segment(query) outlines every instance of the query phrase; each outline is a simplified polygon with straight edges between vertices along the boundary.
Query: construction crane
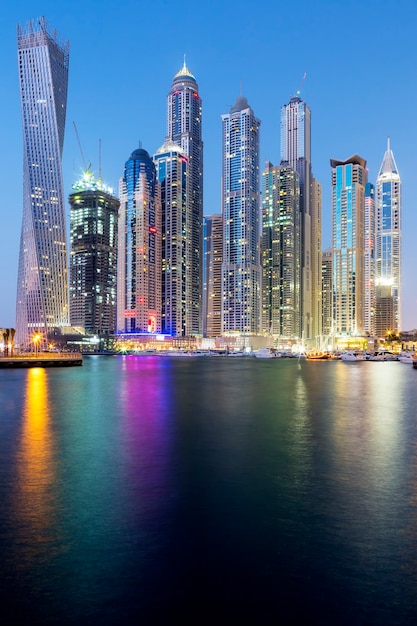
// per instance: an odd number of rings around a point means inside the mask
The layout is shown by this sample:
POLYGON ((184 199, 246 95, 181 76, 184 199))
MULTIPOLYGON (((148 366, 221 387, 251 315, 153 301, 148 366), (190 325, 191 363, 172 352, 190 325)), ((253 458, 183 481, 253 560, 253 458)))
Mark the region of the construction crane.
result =
POLYGON ((82 148, 77 127, 75 121, 73 121, 73 123, 79 148, 83 164, 84 170, 85 172, 89 172, 91 167, 91 163, 90 163, 87 168, 82 148))
POLYGON ((298 89, 296 93, 296 96, 299 97, 301 92, 302 87, 306 78, 307 74, 305 71, 304 74, 302 78, 298 89))

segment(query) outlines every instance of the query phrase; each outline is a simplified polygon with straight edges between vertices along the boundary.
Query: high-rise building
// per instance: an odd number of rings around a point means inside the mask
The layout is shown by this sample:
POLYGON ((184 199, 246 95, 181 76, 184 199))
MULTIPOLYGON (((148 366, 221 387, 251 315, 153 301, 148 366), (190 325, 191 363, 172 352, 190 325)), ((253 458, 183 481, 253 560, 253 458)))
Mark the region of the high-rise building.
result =
POLYGON ((314 202, 312 196, 311 135, 311 112, 309 106, 297 95, 290 98, 290 102, 281 108, 281 164, 289 166, 299 174, 300 180, 301 243, 302 255, 301 284, 301 315, 302 333, 305 340, 314 340, 320 332, 320 323, 317 317, 317 306, 313 305, 313 294, 319 294, 321 289, 320 253, 321 237, 321 190, 316 182, 314 189, 314 202))
POLYGON ((398 333, 401 329, 401 190, 401 180, 394 156, 390 146, 390 139, 388 138, 387 149, 383 158, 376 182, 376 274, 375 278, 376 290, 376 334, 380 336, 385 335, 388 331, 398 333))
POLYGON ((206 337, 217 337, 221 335, 221 319, 222 285, 221 276, 223 245, 223 223, 221 214, 214 214, 203 218, 203 248, 204 252, 203 275, 203 335, 206 337))
POLYGON ((364 278, 365 282, 364 321, 364 331, 371 336, 375 336, 375 314, 376 304, 375 281, 375 189, 372 183, 367 182, 365 186, 365 255, 364 278))
POLYGON ((275 167, 268 161, 262 175, 262 247, 262 329, 265 334, 284 339, 299 339, 301 335, 301 306, 300 299, 301 277, 301 216, 299 208, 300 196, 299 174, 292 169, 284 166, 275 167))
POLYGON ((332 265, 332 249, 328 249, 322 252, 322 336, 328 339, 330 344, 330 339, 333 333, 333 288, 332 265))
POLYGON ((260 289, 261 277, 260 254, 260 187, 259 164, 259 135, 260 123, 244 96, 239 96, 228 114, 222 115, 222 205, 223 227, 222 298, 222 333, 234 332, 253 335, 260 333, 260 289))
POLYGON ((16 346, 27 348, 35 331, 40 332, 45 342, 49 333, 68 325, 68 265, 62 165, 62 159, 66 113, 69 58, 69 42, 60 43, 55 31, 50 31, 44 18, 29 22, 25 27, 17 26, 18 57, 23 139, 23 212, 18 273, 16 317, 16 346))
POLYGON ((320 346, 321 340, 322 332, 322 185, 312 176, 311 183, 311 262, 311 334, 312 338, 316 338, 316 343, 320 346))
POLYGON ((187 174, 188 160, 182 148, 174 142, 167 140, 154 156, 157 177, 161 187, 162 241, 162 332, 174 336, 184 336, 192 334, 192 313, 193 309, 192 274, 189 270, 190 259, 192 255, 192 242, 188 228, 190 223, 189 206, 187 202, 187 174))
POLYGON ((116 328, 117 264, 117 236, 119 200, 114 196, 112 190, 104 184, 100 179, 96 180, 92 172, 88 171, 73 186, 73 193, 69 196, 70 212, 70 321, 72 326, 83 328, 87 334, 105 335, 114 332, 116 328))
POLYGON ((365 187, 367 180, 366 160, 355 155, 345 161, 331 160, 332 174, 332 240, 333 262, 333 292, 334 296, 333 317, 333 331, 336 336, 349 336, 360 335, 364 333, 364 311, 365 291, 364 268, 365 244, 365 187))
POLYGON ((123 333, 148 333, 161 332, 161 210, 160 187, 156 174, 155 166, 147 151, 140 148, 133 152, 125 165, 124 174, 120 181, 119 190, 120 206, 118 228, 117 310, 117 331, 123 333))
POLYGON ((198 87, 195 77, 187 67, 184 60, 184 65, 173 79, 167 102, 167 138, 182 147, 188 160, 187 181, 188 181, 186 218, 187 222, 187 236, 190 241, 189 256, 187 263, 191 293, 191 306, 188 312, 189 321, 186 332, 190 335, 199 335, 202 331, 202 260, 203 184, 203 152, 202 129, 202 102, 198 91, 198 87))

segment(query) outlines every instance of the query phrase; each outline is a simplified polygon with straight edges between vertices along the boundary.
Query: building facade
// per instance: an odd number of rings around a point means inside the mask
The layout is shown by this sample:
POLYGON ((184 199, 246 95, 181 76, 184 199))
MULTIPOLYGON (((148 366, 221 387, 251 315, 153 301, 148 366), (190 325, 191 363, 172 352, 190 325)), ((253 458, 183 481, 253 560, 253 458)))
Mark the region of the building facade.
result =
POLYGON ((300 201, 300 182, 298 173, 291 168, 282 166, 275 167, 268 161, 262 175, 262 244, 261 248, 262 272, 262 330, 264 334, 277 338, 293 340, 301 338, 301 217, 299 205, 300 201))
POLYGON ((364 331, 365 276, 364 269, 365 247, 365 187, 367 180, 366 161, 361 157, 354 155, 345 161, 331 160, 332 176, 332 226, 333 278, 333 331, 335 336, 340 337, 362 335, 364 331))
POLYGON ((192 274, 189 270, 192 256, 192 238, 190 237, 192 217, 187 199, 187 176, 188 160, 182 148, 174 142, 167 140, 154 156, 157 178, 161 188, 162 262, 162 333, 176 337, 192 335, 193 322, 192 317, 193 305, 192 274))
POLYGON ((221 331, 222 273, 223 233, 223 223, 221 214, 214 214, 209 216, 204 217, 203 226, 203 250, 204 254, 203 273, 203 337, 220 337, 221 331))
POLYGON ((120 205, 118 227, 117 305, 117 332, 122 333, 161 333, 161 207, 160 186, 157 179, 155 166, 147 151, 140 148, 134 151, 126 163, 123 177, 120 179, 119 190, 120 205))
POLYGON ((333 283, 332 260, 332 249, 328 249, 322 252, 322 334, 324 341, 328 346, 331 342, 331 338, 333 334, 333 283))
POLYGON ((289 166, 299 174, 300 180, 301 243, 302 255, 301 282, 301 315, 302 333, 305 340, 311 342, 320 334, 320 316, 317 318, 317 307, 313 302, 313 294, 318 295, 321 289, 321 272, 319 255, 321 254, 321 203, 321 189, 316 180, 314 187, 314 202, 312 195, 311 136, 311 112, 309 106, 297 95, 290 99, 289 103, 281 107, 280 129, 281 135, 281 164, 289 166))
POLYGON ((312 176, 311 187, 311 233, 312 237, 311 250, 311 334, 312 338, 316 338, 316 344, 320 346, 323 331, 322 328, 322 185, 312 176))
POLYGON ((188 162, 187 179, 188 183, 187 196, 187 215, 188 221, 187 236, 190 240, 190 257, 188 261, 188 269, 191 294, 191 306, 188 313, 190 321, 187 330, 190 335, 199 335, 202 331, 202 260, 203 187, 203 152, 202 129, 202 103, 198 90, 198 86, 195 78, 184 62, 182 69, 174 76, 167 102, 167 139, 179 145, 183 150, 188 162))
POLYGON ((388 138, 387 148, 383 158, 376 182, 376 274, 375 278, 376 292, 376 334, 383 337, 388 331, 398 333, 401 329, 401 240, 402 236, 401 227, 401 180, 394 156, 390 146, 390 139, 388 138))
POLYGON ((376 304, 375 281, 375 189, 372 183, 367 182, 365 186, 365 255, 364 278, 365 282, 364 321, 364 327, 365 333, 372 337, 375 335, 375 320, 376 304))
POLYGON ((19 76, 23 139, 23 211, 18 272, 16 315, 16 346, 24 349, 29 347, 34 332, 40 333, 45 343, 49 333, 56 332, 69 324, 68 295, 68 264, 62 162, 66 113, 69 58, 69 42, 59 42, 55 31, 51 32, 45 20, 41 18, 17 29, 19 76))
POLYGON ((96 181, 93 174, 88 171, 73 186, 73 193, 69 196, 70 212, 70 322, 72 326, 83 328, 87 334, 104 335, 113 333, 116 329, 117 263, 117 238, 119 201, 113 194, 112 190, 103 184, 101 180, 96 181))
POLYGON ((261 330, 260 317, 260 293, 261 277, 260 254, 260 187, 259 164, 259 136, 260 122, 256 117, 246 98, 239 96, 228 114, 222 115, 222 206, 223 228, 222 297, 222 333, 258 334, 261 330))

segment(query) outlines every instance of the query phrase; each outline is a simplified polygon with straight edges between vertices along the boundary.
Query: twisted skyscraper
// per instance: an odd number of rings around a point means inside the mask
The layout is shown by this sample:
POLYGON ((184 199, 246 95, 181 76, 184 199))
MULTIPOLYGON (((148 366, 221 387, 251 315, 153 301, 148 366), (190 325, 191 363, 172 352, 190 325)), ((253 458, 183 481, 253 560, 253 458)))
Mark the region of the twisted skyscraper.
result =
POLYGON ((45 19, 41 18, 28 23, 25 29, 17 27, 19 75, 23 137, 23 213, 18 274, 16 318, 16 345, 23 348, 28 346, 34 332, 41 332, 45 341, 49 332, 68 325, 68 302, 67 253, 62 164, 62 158, 66 112, 69 54, 69 43, 59 43, 55 32, 49 32, 45 19))

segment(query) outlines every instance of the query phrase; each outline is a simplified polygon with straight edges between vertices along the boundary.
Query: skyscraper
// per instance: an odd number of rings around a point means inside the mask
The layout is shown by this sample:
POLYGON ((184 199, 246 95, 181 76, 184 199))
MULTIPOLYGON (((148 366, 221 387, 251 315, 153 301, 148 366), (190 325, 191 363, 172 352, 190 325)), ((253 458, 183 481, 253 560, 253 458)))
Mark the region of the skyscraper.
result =
POLYGON ((322 328, 322 187, 316 178, 312 177, 311 184, 311 282, 311 334, 312 338, 316 338, 316 343, 320 344, 323 331, 322 328))
POLYGON ((60 43, 55 32, 50 31, 44 18, 28 22, 25 28, 17 26, 19 75, 23 139, 23 213, 18 273, 16 317, 16 345, 23 348, 29 346, 34 331, 39 331, 45 341, 48 333, 68 325, 68 265, 62 165, 62 159, 66 113, 69 54, 69 42, 60 43))
POLYGON ((333 288, 332 265, 332 249, 323 251, 322 256, 322 333, 323 337, 330 339, 333 333, 333 288))
POLYGON ((333 292, 334 296, 333 317, 333 331, 336 336, 351 336, 363 334, 364 330, 364 311, 365 289, 364 273, 365 229, 365 187, 367 180, 366 161, 361 157, 354 155, 345 161, 331 160, 332 174, 332 241, 333 263, 333 292))
POLYGON ((186 229, 190 244, 187 262, 187 271, 191 294, 190 307, 188 313, 189 322, 187 326, 187 334, 192 335, 202 334, 202 248, 203 196, 203 153, 202 130, 202 103, 198 91, 198 87, 195 77, 187 67, 184 60, 184 65, 174 77, 167 101, 167 138, 180 146, 188 160, 187 183, 186 229))
POLYGON ((209 216, 204 217, 203 225, 204 253, 204 261, 203 266, 204 270, 203 291, 203 335, 206 337, 217 337, 221 335, 221 314, 222 292, 222 282, 221 277, 223 245, 223 223, 221 214, 214 214, 209 216))
POLYGON ((375 189, 372 183, 367 182, 365 186, 365 256, 364 275, 365 285, 364 324, 364 331, 371 336, 375 336, 375 313, 376 305, 375 282, 375 189))
POLYGON ((174 336, 184 336, 192 334, 192 275, 189 270, 189 266, 192 249, 192 243, 188 228, 189 224, 189 218, 187 200, 187 175, 188 161, 182 148, 174 142, 167 140, 154 156, 157 177, 161 187, 162 241, 162 332, 174 336))
POLYGON ((244 96, 239 96, 228 114, 222 115, 222 205, 223 227, 222 300, 222 333, 237 332, 247 334, 256 334, 260 332, 260 293, 261 277, 260 254, 260 188, 259 165, 259 135, 260 123, 244 96))
POLYGON ((161 332, 161 211, 160 186, 157 179, 155 166, 147 151, 140 148, 133 152, 125 165, 124 175, 120 180, 119 190, 120 206, 118 228, 117 308, 117 331, 124 333, 136 333, 161 332))
POLYGON ((119 201, 108 187, 100 179, 96 181, 92 172, 88 171, 73 186, 73 193, 69 196, 70 214, 70 325, 84 328, 86 333, 102 335, 115 332, 116 326, 117 234, 119 201))
POLYGON ((401 329, 401 180, 392 150, 390 146, 390 140, 388 137, 387 148, 383 158, 376 182, 376 275, 375 279, 376 287, 376 332, 378 336, 385 335, 387 331, 398 333, 401 329))
MULTIPOLYGON (((290 99, 290 102, 281 108, 281 164, 289 166, 299 174, 300 180, 301 243, 302 264, 301 277, 301 320, 303 336, 307 340, 314 338, 312 303, 312 246, 317 244, 312 242, 312 218, 312 210, 311 187, 312 172, 311 163, 311 116, 310 107, 297 95, 290 99)), ((321 275, 315 272, 314 279, 317 284, 316 291, 320 290, 321 275)))
POLYGON ((285 339, 301 338, 301 307, 300 300, 301 278, 301 216, 299 208, 300 196, 299 174, 289 167, 282 166, 276 167, 267 162, 262 177, 262 194, 263 198, 262 209, 262 329, 264 333, 285 339))

